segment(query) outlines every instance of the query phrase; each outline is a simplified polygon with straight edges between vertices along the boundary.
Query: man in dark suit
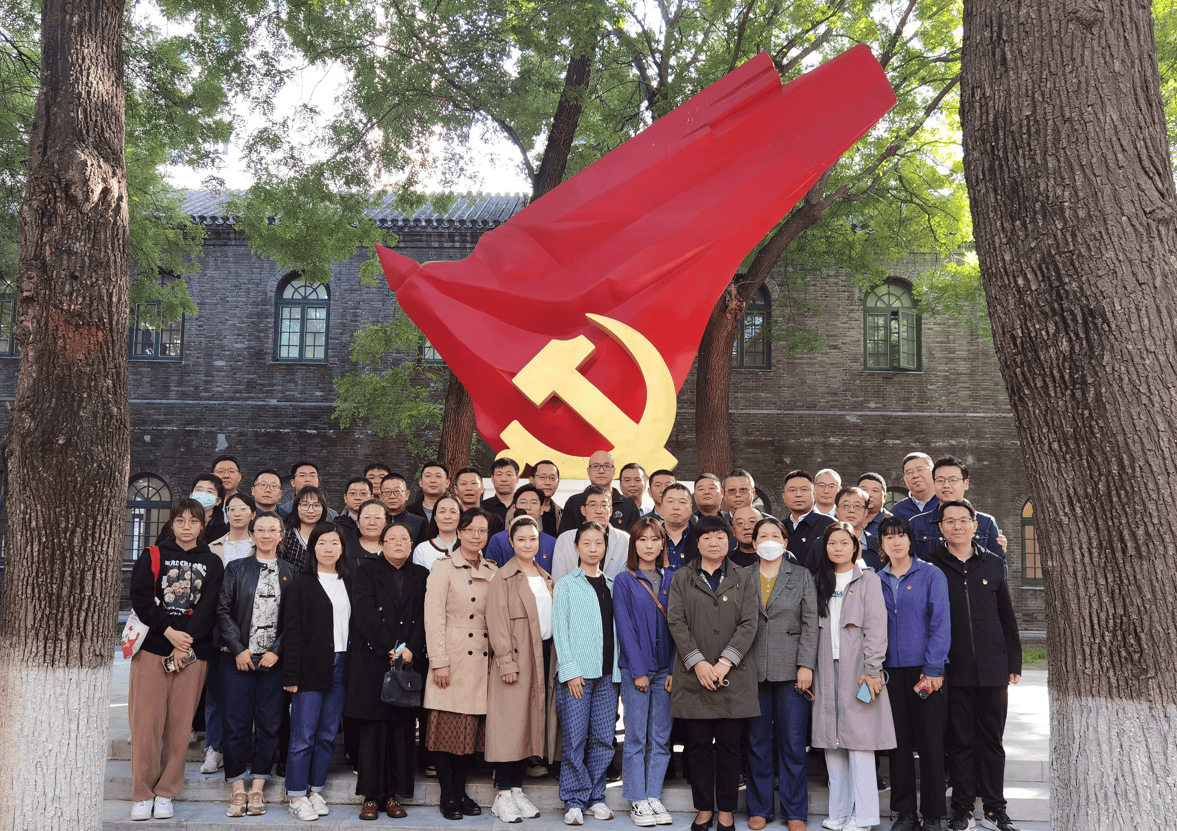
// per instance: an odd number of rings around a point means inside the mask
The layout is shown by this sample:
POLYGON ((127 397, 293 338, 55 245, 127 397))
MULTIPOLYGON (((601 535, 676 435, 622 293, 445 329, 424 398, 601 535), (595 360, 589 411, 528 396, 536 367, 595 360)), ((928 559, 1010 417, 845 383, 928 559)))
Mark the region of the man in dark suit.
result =
POLYGON ((793 470, 786 475, 782 497, 789 514, 784 520, 790 532, 787 547, 798 562, 815 572, 821 552, 821 541, 823 532, 834 520, 830 517, 815 510, 813 479, 809 473, 803 470, 793 470))
POLYGON ((408 482, 402 473, 393 472, 384 478, 381 484, 380 497, 389 512, 389 522, 403 522, 411 528, 415 544, 423 540, 427 524, 422 516, 408 512, 406 504, 409 496, 408 482))
MULTIPOLYGON (((597 451, 590 456, 587 472, 591 484, 610 489, 612 494, 612 509, 608 524, 627 533, 629 528, 640 516, 637 506, 612 485, 615 468, 613 456, 608 451, 597 451)), ((567 500, 564 507, 559 528, 560 534, 578 528, 584 520, 583 507, 585 499, 584 494, 576 494, 567 500)))

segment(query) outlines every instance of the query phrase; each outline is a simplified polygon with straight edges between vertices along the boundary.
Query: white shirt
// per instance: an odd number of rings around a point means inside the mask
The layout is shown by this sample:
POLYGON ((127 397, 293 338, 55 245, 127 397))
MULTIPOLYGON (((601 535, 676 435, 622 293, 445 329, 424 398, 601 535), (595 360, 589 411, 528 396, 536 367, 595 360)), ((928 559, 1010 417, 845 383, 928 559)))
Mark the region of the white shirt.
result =
POLYGON ((412 557, 413 562, 422 566, 431 571, 434 564, 437 560, 452 553, 449 547, 445 546, 440 537, 427 541, 420 544, 415 548, 412 557))
POLYGON ((348 629, 351 610, 350 603, 343 579, 337 574, 327 574, 319 572, 318 576, 322 586, 332 604, 334 652, 343 652, 347 651, 348 629))
POLYGON ((546 640, 552 638, 552 596, 548 590, 545 579, 541 576, 529 576, 527 578, 530 589, 535 597, 539 619, 541 639, 546 640))
POLYGON ((232 541, 225 539, 223 543, 223 561, 225 566, 236 560, 245 558, 251 555, 253 547, 253 541, 249 537, 241 541, 232 541))
POLYGON ((829 601, 828 608, 830 623, 832 654, 833 660, 838 660, 840 648, 840 615, 845 593, 849 584, 853 578, 855 571, 852 569, 843 573, 835 573, 835 579, 836 583, 834 592, 829 601))

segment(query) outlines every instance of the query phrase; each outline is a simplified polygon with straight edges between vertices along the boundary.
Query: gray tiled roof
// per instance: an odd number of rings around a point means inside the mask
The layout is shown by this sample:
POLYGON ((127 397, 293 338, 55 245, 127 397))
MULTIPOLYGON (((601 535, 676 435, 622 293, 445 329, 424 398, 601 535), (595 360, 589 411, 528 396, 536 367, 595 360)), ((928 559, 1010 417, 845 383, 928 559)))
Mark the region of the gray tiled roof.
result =
MULTIPOLYGON (((415 213, 407 216, 393 209, 388 203, 373 215, 379 226, 385 228, 428 227, 494 227, 504 223, 527 204, 527 198, 520 194, 467 194, 459 197, 445 214, 438 214, 428 203, 415 213)), ((225 197, 219 197, 206 190, 190 190, 185 193, 185 210, 196 223, 209 226, 226 226, 235 224, 233 218, 227 215, 224 207, 225 197)))

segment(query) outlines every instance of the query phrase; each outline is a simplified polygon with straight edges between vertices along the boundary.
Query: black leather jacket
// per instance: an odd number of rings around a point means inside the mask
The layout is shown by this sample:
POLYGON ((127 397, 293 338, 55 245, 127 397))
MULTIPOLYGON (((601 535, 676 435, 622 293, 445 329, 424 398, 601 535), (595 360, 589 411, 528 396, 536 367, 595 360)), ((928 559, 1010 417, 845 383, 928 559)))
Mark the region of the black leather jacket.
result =
MULTIPOLYGON (((255 555, 231 562, 226 568, 217 609, 217 622, 222 650, 235 656, 248 649, 249 634, 252 621, 255 594, 262 565, 255 555)), ((285 593, 294 579, 294 568, 279 556, 277 561, 279 593, 285 593)), ((280 626, 277 638, 270 651, 282 655, 282 632, 280 626)))

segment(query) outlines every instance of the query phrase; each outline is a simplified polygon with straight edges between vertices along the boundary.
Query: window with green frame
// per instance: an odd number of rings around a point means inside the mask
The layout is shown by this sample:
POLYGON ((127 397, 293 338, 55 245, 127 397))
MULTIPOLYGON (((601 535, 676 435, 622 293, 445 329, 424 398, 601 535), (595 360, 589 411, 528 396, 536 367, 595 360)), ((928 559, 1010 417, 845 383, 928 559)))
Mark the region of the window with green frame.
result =
POLYGON ((889 510, 896 504, 906 498, 909 494, 908 488, 900 486, 891 486, 887 491, 884 507, 889 510))
POLYGON ((428 340, 423 335, 419 347, 419 359, 421 363, 428 365, 444 365, 444 360, 428 340))
POLYGON ((129 355, 132 360, 165 360, 178 361, 182 359, 183 319, 172 322, 162 321, 159 316, 160 301, 152 301, 145 304, 135 306, 131 314, 129 355))
POLYGON ((1022 567, 1022 584, 1026 586, 1044 586, 1044 580, 1041 559, 1036 534, 1034 512, 1032 501, 1027 499, 1022 510, 1021 521, 1022 567))
POLYGON ((917 371, 921 369, 921 336, 919 316, 910 290, 900 283, 889 281, 877 287, 867 294, 864 303, 864 369, 870 371, 917 371))
POLYGON ((14 285, 0 277, 0 356, 15 356, 19 354, 19 349, 15 342, 14 335, 15 322, 17 307, 17 294, 14 285))
POLYGON ((329 309, 329 294, 327 285, 323 283, 312 283, 295 273, 281 283, 277 292, 275 338, 275 360, 295 362, 325 362, 327 358, 329 309))
POLYGON ((140 474, 132 479, 128 488, 126 531, 124 546, 124 564, 132 564, 146 547, 152 545, 168 519, 172 502, 172 494, 167 484, 159 477, 149 474, 140 474))
POLYGON ((733 342, 732 359, 731 367, 735 369, 745 369, 766 370, 770 369, 770 320, 771 296, 763 285, 746 306, 744 315, 733 342))

